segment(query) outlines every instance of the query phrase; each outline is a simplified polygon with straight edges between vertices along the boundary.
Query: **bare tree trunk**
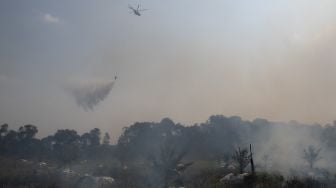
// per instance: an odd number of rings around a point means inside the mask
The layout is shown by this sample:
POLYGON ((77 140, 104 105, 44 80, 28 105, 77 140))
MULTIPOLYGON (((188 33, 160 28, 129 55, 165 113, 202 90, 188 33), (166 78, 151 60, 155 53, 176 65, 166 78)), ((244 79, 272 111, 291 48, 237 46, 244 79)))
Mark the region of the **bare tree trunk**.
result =
POLYGON ((252 174, 255 174, 255 168, 253 158, 252 147, 250 143, 250 156, 251 170, 252 174))

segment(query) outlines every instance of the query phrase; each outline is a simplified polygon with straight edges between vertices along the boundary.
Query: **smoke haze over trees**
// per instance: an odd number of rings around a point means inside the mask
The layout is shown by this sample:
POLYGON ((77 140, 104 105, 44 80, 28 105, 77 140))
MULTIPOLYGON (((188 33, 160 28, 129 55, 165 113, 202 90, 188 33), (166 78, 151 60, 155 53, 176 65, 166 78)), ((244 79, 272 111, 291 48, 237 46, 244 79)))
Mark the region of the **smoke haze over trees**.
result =
MULTIPOLYGON (((260 172, 267 172, 273 174, 275 179, 277 174, 281 174, 286 177, 315 177, 322 178, 324 182, 329 174, 336 174, 336 164, 334 160, 336 156, 336 124, 322 126, 317 124, 309 125, 303 124, 293 121, 287 123, 281 122, 272 122, 265 119, 256 119, 252 121, 246 121, 237 116, 227 117, 220 115, 213 115, 205 122, 191 126, 186 126, 174 122, 167 117, 158 122, 137 122, 130 126, 125 128, 120 136, 116 145, 109 145, 110 137, 108 133, 102 133, 100 129, 96 128, 79 135, 75 130, 64 129, 58 130, 55 134, 39 139, 35 137, 39 129, 33 125, 26 125, 21 127, 16 131, 11 129, 7 124, 3 124, 0 129, 0 158, 21 159, 32 161, 42 161, 62 167, 71 166, 81 172, 92 173, 93 160, 98 166, 93 169, 94 174, 113 177, 121 187, 134 183, 134 187, 159 186, 195 184, 194 178, 202 173, 206 173, 201 176, 208 186, 206 177, 216 176, 220 178, 231 171, 236 173, 249 172, 249 161, 251 156, 247 149, 251 143, 253 147, 253 156, 258 178, 260 172), (138 174, 139 168, 143 168, 143 174, 138 174), (136 178, 136 181, 128 181, 130 177, 136 178)), ((288 184, 300 180, 288 179, 288 184)), ((281 182, 280 176, 276 181, 281 182)))
MULTIPOLYGON (((167 118, 158 123, 152 122, 138 122, 130 126, 125 128, 117 143, 114 148, 117 153, 114 157, 119 157, 126 161, 130 160, 143 159, 158 153, 163 145, 168 142, 177 147, 177 150, 182 151, 187 148, 188 152, 187 156, 193 160, 219 160, 224 157, 231 156, 238 147, 246 147, 250 144, 254 146, 255 157, 261 166, 265 154, 272 162, 272 169, 287 171, 297 165, 305 165, 305 159, 312 155, 318 155, 322 157, 306 160, 312 160, 316 166, 327 168, 331 170, 336 169, 333 159, 336 155, 335 149, 336 131, 336 125, 330 125, 322 126, 317 124, 313 125, 306 125, 295 122, 284 123, 278 122, 270 122, 264 119, 256 119, 252 121, 246 121, 237 116, 227 117, 220 115, 216 115, 209 118, 206 122, 189 126, 184 126, 167 118), (321 151, 313 148, 322 148, 321 151)), ((109 146, 109 133, 102 134, 100 130, 95 128, 88 132, 80 135, 74 130, 58 130, 55 134, 40 139, 34 138, 38 131, 37 127, 33 125, 26 125, 20 128, 16 131, 11 129, 7 124, 3 124, 0 129, 1 141, 0 150, 2 155, 6 155, 10 156, 15 155, 26 158, 52 159, 62 161, 66 163, 79 158, 86 158, 97 151, 104 145, 109 146)))

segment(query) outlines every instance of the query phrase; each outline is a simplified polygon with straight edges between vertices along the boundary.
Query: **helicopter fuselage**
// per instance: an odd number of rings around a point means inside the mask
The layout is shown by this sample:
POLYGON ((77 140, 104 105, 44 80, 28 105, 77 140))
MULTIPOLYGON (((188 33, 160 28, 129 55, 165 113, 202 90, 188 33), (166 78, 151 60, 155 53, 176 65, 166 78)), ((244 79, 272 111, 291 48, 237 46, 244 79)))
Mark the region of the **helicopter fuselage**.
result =
POLYGON ((140 6, 139 4, 137 8, 133 8, 133 7, 129 5, 129 9, 131 9, 131 10, 134 15, 141 16, 140 12, 146 10, 144 9, 145 10, 140 10, 140 8, 139 10, 140 6))
POLYGON ((133 13, 138 16, 141 16, 140 12, 137 10, 133 10, 133 13))

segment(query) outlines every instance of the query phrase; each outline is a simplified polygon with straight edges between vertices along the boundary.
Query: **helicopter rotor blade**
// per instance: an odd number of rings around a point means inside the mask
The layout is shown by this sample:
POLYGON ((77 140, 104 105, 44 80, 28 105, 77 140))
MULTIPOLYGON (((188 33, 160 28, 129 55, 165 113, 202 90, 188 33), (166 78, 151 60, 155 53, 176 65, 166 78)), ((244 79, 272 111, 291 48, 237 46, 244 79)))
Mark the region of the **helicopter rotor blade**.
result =
POLYGON ((131 5, 127 5, 129 6, 127 7, 133 11, 135 10, 131 5))

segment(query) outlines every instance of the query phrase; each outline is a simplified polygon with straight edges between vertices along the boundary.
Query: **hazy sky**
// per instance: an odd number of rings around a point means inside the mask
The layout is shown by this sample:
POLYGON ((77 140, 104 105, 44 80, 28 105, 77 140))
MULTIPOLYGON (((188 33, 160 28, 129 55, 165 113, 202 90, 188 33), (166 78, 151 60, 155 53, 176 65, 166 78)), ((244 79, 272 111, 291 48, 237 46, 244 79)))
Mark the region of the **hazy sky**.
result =
POLYGON ((208 0, 102 0, 98 1, 84 0, 59 0, 55 1, 39 0, 24 1, 18 0, 1 0, 0 8, 0 124, 7 123, 14 129, 25 124, 33 124, 39 127, 39 136, 50 134, 59 129, 69 128, 77 130, 81 133, 95 127, 111 133, 114 141, 120 135, 122 128, 138 121, 158 121, 164 117, 171 117, 174 121, 189 124, 205 121, 211 114, 238 115, 246 119, 253 119, 259 117, 282 121, 295 120, 311 123, 326 123, 336 119, 336 0, 208 0), (72 96, 63 89, 72 80, 88 81, 98 79, 112 80, 116 72, 119 78, 108 97, 91 111, 86 111, 78 107, 72 96), (148 10, 140 17, 129 14, 128 4, 135 6, 139 3, 148 10))

